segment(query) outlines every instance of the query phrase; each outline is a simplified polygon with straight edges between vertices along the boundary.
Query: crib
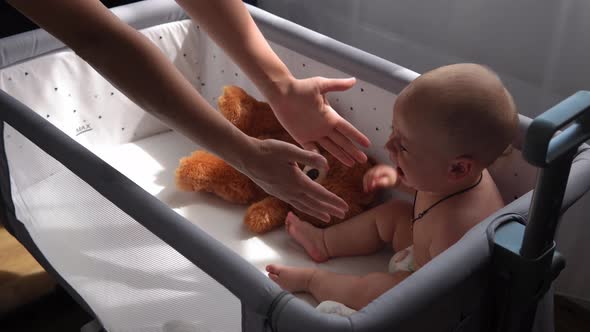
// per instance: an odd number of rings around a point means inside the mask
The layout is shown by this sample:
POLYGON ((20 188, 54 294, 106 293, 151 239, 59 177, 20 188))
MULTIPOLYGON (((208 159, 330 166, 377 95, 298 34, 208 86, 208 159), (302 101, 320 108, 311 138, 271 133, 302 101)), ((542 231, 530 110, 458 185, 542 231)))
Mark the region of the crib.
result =
MULTIPOLYGON (((280 229, 258 237, 246 231, 241 222, 246 207, 233 205, 206 194, 179 192, 174 186, 174 171, 180 158, 199 148, 194 143, 174 132, 135 105, 71 51, 43 31, 38 30, 0 40, 0 116, 2 120, 0 155, 2 220, 7 228, 96 320, 105 331, 421 331, 553 330, 552 282, 564 265, 563 257, 554 252, 553 237, 559 216, 590 188, 590 150, 582 143, 587 137, 589 96, 583 93, 573 96, 531 123, 531 119, 520 116, 521 127, 512 152, 489 169, 508 205, 477 225, 457 243, 415 273, 349 318, 317 312, 312 298, 283 291, 263 273, 268 263, 321 267, 337 272, 362 274, 385 270, 392 252, 385 250, 372 256, 341 258, 315 265, 280 229), (523 160, 523 148, 527 159, 542 171, 523 160), (525 227, 528 220, 540 220, 525 227), (564 132, 553 137, 558 128, 564 132)), ((249 6, 250 12, 276 52, 296 76, 356 77, 358 82, 351 91, 328 94, 331 105, 374 142, 365 152, 379 162, 388 161, 383 146, 388 136, 394 96, 419 74, 249 6)), ((172 0, 148 0, 112 9, 114 13, 150 38, 212 105, 225 85, 238 85, 260 100, 260 92, 232 62, 172 0)))

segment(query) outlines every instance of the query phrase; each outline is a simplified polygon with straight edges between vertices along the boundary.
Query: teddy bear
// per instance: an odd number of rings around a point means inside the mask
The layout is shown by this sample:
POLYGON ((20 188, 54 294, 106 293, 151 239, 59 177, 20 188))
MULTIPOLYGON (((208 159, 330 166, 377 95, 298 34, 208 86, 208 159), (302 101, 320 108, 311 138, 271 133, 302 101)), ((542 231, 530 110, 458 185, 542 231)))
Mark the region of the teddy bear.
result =
MULTIPOLYGON (((347 167, 325 151, 319 151, 327 160, 330 167, 328 171, 306 167, 302 169, 306 175, 346 201, 349 208, 343 220, 333 217, 327 223, 296 210, 286 203, 274 197, 270 196, 247 177, 213 154, 202 150, 198 150, 180 160, 175 176, 177 188, 183 191, 210 192, 229 202, 240 204, 251 204, 244 215, 244 223, 249 230, 258 234, 263 234, 283 225, 288 212, 291 211, 303 220, 307 221, 318 227, 327 227, 352 217, 368 209, 375 199, 374 193, 364 193, 362 182, 364 174, 375 164, 371 161, 347 167)), ((234 86, 226 86, 218 100, 218 108, 222 115, 247 135, 261 139, 277 139, 295 144, 294 140, 282 127, 267 103, 259 101, 249 95, 241 88, 234 86)))

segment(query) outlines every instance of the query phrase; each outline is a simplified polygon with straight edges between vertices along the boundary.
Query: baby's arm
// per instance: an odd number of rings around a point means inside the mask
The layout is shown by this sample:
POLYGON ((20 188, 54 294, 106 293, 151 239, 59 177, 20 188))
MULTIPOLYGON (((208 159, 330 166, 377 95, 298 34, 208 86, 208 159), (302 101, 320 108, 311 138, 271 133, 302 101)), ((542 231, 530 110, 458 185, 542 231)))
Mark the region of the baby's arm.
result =
POLYGON ((379 188, 390 188, 407 193, 413 196, 416 190, 404 184, 400 179, 397 171, 394 167, 384 164, 380 164, 375 166, 368 170, 363 179, 363 187, 365 191, 371 191, 375 190, 379 188))

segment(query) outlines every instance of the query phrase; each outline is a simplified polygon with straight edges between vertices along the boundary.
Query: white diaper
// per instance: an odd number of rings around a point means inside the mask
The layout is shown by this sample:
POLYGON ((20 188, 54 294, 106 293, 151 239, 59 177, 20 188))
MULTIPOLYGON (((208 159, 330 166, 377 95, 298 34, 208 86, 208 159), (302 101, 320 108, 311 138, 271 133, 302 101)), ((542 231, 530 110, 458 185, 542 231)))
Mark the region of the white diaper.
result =
POLYGON ((319 311, 324 313, 333 314, 346 317, 350 316, 357 311, 348 307, 341 303, 327 300, 320 303, 316 308, 319 311))
MULTIPOLYGON (((394 254, 389 263, 388 270, 391 274, 397 271, 403 271, 414 272, 414 257, 413 246, 409 246, 409 247, 394 254)), ((333 314, 346 317, 351 315, 357 311, 348 307, 341 303, 327 300, 320 303, 316 308, 318 311, 325 313, 333 314)))
POLYGON ((399 271, 415 272, 413 245, 408 247, 394 254, 389 263, 388 272, 393 273, 399 271))

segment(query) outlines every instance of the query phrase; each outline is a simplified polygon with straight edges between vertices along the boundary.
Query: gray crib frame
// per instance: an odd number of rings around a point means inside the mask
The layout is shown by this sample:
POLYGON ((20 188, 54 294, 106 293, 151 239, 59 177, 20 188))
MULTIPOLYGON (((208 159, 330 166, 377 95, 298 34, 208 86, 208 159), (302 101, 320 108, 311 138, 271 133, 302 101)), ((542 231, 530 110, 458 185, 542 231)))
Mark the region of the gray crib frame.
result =
MULTIPOLYGON (((105 197, 212 277, 240 299, 242 306, 242 331, 481 331, 497 329, 498 314, 506 299, 502 285, 497 282, 492 262, 494 232, 501 225, 519 218, 527 220, 532 191, 523 196, 480 223, 457 243, 420 270, 352 316, 347 318, 320 313, 308 304, 285 291, 263 275, 248 262, 174 211, 28 108, 0 90, 0 119, 13 127, 77 175, 105 197)), ((412 71, 299 26, 253 7, 247 6, 266 38, 272 41, 397 94, 419 74, 412 71)), ((3 138, 0 134, 0 169, 3 218, 7 227, 91 314, 92 310, 55 271, 37 248, 24 227, 16 218, 11 196, 9 176, 3 138)), ((38 30, 3 40, 0 46, 0 68, 57 50, 64 45, 43 31, 38 30), (24 38, 30 38, 36 42, 25 44, 12 42, 24 38)), ((134 27, 140 28, 188 18, 172 0, 149 0, 112 9, 114 13, 134 27)), ((584 145, 574 159, 562 207, 563 212, 590 188, 590 150, 584 145)), ((553 331, 553 294, 551 288, 539 302, 534 331, 553 331)), ((515 142, 517 148, 522 147, 523 135, 531 120, 521 116, 521 134, 515 142)))

